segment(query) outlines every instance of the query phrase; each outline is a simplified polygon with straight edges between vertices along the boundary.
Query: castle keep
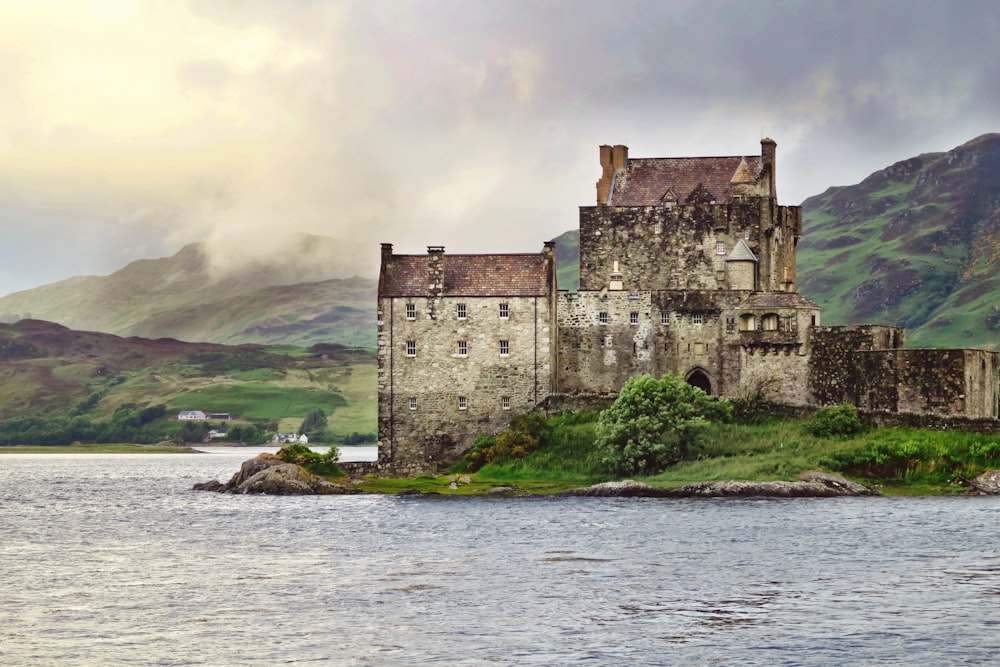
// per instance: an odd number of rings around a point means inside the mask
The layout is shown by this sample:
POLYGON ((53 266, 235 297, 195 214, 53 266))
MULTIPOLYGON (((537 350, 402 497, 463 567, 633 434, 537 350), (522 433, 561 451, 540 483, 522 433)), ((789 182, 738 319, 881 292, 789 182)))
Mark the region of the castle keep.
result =
POLYGON ((796 246, 802 232, 802 207, 778 205, 776 191, 776 143, 764 138, 759 155, 689 158, 629 158, 627 146, 601 146, 596 206, 580 207, 580 283, 578 292, 557 291, 554 245, 547 242, 540 254, 447 255, 443 246, 430 246, 426 255, 395 255, 390 244, 383 244, 378 293, 378 377, 379 465, 389 474, 408 475, 434 472, 469 449, 476 435, 503 429, 512 415, 558 399, 615 394, 632 375, 674 372, 713 395, 740 397, 764 389, 773 401, 794 406, 854 405, 863 410, 996 420, 998 376, 997 353, 983 350, 905 349, 905 330, 888 326, 821 327, 819 306, 796 292, 796 246))

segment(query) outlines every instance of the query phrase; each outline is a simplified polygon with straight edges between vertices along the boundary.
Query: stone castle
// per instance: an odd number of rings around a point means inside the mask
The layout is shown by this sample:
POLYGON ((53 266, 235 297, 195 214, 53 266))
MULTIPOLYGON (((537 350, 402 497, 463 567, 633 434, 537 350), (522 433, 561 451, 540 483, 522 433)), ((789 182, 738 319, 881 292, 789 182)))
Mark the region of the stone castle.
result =
POLYGON ((502 430, 512 415, 547 406, 575 405, 589 397, 612 397, 632 375, 676 373, 711 394, 736 398, 764 390, 774 403, 809 407, 849 403, 864 411, 973 419, 997 419, 998 371, 996 352, 964 349, 906 349, 904 329, 884 325, 820 326, 820 306, 796 292, 796 246, 802 232, 802 207, 778 205, 776 193, 776 143, 764 138, 760 155, 683 158, 629 158, 627 146, 601 146, 597 205, 580 207, 580 285, 576 293, 557 289, 554 243, 548 241, 540 254, 448 255, 443 246, 429 246, 427 255, 398 255, 383 243, 378 291, 378 407, 379 469, 388 474, 409 475, 435 472, 467 451, 476 435, 502 430))

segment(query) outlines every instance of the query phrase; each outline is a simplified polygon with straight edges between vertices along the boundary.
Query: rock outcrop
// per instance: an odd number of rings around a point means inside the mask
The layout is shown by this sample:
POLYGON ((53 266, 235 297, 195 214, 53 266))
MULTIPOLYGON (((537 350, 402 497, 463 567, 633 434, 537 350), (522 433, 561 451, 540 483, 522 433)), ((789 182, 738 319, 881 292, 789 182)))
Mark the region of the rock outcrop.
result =
POLYGON ((989 470, 972 480, 967 481, 975 492, 986 495, 1000 495, 1000 470, 989 470))
POLYGON ((269 455, 262 455, 244 462, 228 483, 224 484, 217 480, 193 485, 195 490, 199 490, 238 494, 297 495, 328 495, 361 493, 357 488, 331 483, 322 477, 312 474, 300 466, 286 462, 269 455))
POLYGON ((832 474, 816 471, 803 472, 799 481, 747 482, 743 481, 703 482, 692 484, 676 489, 665 489, 630 480, 605 483, 565 492, 561 495, 573 496, 687 498, 708 497, 826 497, 879 495, 877 491, 832 474))

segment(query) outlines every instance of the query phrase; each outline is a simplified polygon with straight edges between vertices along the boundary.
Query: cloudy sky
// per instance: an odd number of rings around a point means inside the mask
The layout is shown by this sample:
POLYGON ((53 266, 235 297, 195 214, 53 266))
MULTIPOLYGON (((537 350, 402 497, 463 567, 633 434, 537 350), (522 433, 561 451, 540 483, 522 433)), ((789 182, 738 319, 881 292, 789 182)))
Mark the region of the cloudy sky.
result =
POLYGON ((755 154, 764 135, 778 142, 778 195, 792 205, 831 186, 855 183, 879 168, 922 152, 947 150, 985 132, 1000 131, 1000 14, 992 0, 941 2, 475 0, 0 0, 0 295, 81 274, 108 274, 135 259, 168 256, 189 242, 209 241, 220 270, 253 255, 281 258, 283 239, 296 230, 333 237, 343 244, 337 272, 375 276, 379 242, 394 242, 397 252, 423 252, 427 244, 444 244, 449 252, 539 251, 542 242, 576 226, 577 207, 594 203, 600 143, 626 143, 633 157, 755 154))

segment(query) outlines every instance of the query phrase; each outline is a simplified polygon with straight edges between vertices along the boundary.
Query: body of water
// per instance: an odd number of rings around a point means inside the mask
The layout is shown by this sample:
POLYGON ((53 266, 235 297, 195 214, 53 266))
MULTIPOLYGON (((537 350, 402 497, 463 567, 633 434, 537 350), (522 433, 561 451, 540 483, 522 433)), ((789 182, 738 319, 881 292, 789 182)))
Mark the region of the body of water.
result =
POLYGON ((1000 549, 997 538, 1000 498, 868 498, 765 500, 555 499, 461 499, 372 496, 264 497, 192 492, 194 482, 230 478, 247 452, 163 455, 0 455, 0 665, 487 665, 994 665, 1000 652, 1000 549))

